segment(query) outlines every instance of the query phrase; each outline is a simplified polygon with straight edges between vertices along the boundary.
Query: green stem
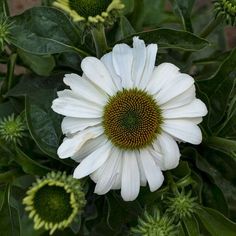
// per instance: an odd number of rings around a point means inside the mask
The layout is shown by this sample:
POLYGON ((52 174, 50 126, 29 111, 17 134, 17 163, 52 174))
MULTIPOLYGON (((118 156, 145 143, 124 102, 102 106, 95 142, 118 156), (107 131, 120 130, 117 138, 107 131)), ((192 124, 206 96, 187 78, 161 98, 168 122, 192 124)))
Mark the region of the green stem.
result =
POLYGON ((172 172, 166 171, 166 174, 169 186, 172 191, 175 195, 178 195, 179 193, 177 186, 175 182, 171 173, 172 172))
POLYGON ((106 39, 105 30, 103 25, 101 25, 97 27, 94 27, 91 31, 94 42, 96 49, 96 54, 98 58, 100 58, 107 52, 108 48, 106 39))
POLYGON ((222 17, 218 17, 216 18, 211 20, 209 23, 203 30, 200 34, 200 37, 204 38, 208 36, 209 36, 210 33, 214 31, 213 30, 222 22, 222 17))
POLYGON ((11 55, 10 58, 9 62, 8 63, 7 79, 7 91, 11 89, 14 85, 14 70, 16 62, 17 56, 17 54, 15 53, 11 55))

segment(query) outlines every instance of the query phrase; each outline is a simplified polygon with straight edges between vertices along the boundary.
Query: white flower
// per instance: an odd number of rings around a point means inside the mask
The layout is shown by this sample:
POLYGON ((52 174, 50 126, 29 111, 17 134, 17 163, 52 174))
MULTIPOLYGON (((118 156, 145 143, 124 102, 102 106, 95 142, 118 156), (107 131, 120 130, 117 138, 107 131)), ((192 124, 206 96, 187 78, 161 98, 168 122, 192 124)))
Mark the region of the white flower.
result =
POLYGON ((75 74, 66 74, 63 82, 71 88, 58 92, 58 98, 53 101, 52 109, 56 112, 65 116, 62 123, 62 131, 66 136, 58 151, 59 158, 71 158, 80 163, 74 171, 74 178, 82 178, 89 175, 96 184, 95 193, 104 194, 113 189, 121 189, 121 195, 125 201, 132 201, 138 196, 140 185, 144 186, 148 183, 151 191, 157 190, 162 184, 164 179, 162 171, 175 168, 179 164, 180 153, 176 140, 196 144, 201 143, 202 137, 201 131, 198 125, 207 113, 207 109, 203 102, 196 98, 194 80, 191 76, 180 72, 174 64, 164 63, 156 67, 155 63, 157 50, 157 44, 151 44, 146 47, 144 42, 136 37, 133 40, 133 49, 125 44, 117 44, 111 52, 103 56, 100 60, 93 57, 88 57, 83 60, 81 66, 83 73, 82 77, 75 74))

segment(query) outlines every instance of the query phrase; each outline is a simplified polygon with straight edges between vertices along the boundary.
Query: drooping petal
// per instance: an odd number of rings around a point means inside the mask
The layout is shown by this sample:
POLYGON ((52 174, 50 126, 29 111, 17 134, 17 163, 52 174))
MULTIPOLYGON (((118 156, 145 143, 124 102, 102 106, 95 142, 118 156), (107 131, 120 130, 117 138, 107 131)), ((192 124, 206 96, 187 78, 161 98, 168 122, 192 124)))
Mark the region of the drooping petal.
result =
POLYGON ((176 108, 165 110, 163 110, 162 114, 164 118, 164 119, 181 118, 191 118, 204 116, 207 114, 207 110, 206 106, 202 101, 198 99, 194 99, 191 103, 187 104, 187 105, 176 108))
POLYGON ((88 57, 84 58, 81 64, 81 67, 83 71, 90 81, 91 81, 102 90, 106 92, 107 94, 112 95, 115 93, 116 93, 117 89, 107 69, 103 63, 98 59, 94 57, 88 57))
POLYGON ((98 169, 98 168, 104 164, 110 155, 112 148, 112 146, 110 142, 106 142, 104 145, 99 148, 82 160, 80 164, 78 165, 74 171, 73 176, 74 178, 79 179, 91 174, 93 172, 98 169))
POLYGON ((122 87, 125 88, 133 88, 132 73, 133 53, 131 48, 128 45, 124 44, 117 44, 113 49, 112 53, 113 63, 116 73, 121 78, 122 82, 122 87))
POLYGON ((117 90, 121 90, 122 88, 122 83, 121 79, 116 73, 113 65, 112 52, 110 52, 106 54, 101 58, 101 60, 104 64, 109 72, 113 81, 117 88, 117 90))
POLYGON ((140 185, 142 186, 146 186, 147 182, 147 181, 144 170, 141 160, 140 152, 138 150, 136 155, 139 168, 140 176, 140 185))
POLYGON ((162 111, 163 110, 175 108, 183 106, 188 104, 192 102, 196 97, 196 92, 195 85, 192 85, 190 88, 181 94, 170 100, 161 106, 162 111))
POLYGON ((146 51, 147 49, 146 61, 144 69, 143 74, 141 81, 139 85, 139 88, 144 89, 148 86, 147 85, 151 79, 151 77, 153 73, 155 65, 157 50, 157 45, 155 44, 150 44, 149 46, 148 44, 146 51))
POLYGON ((179 148, 175 140, 169 135, 164 132, 161 133, 153 143, 154 150, 161 153, 161 157, 160 155, 155 156, 158 157, 156 158, 160 157, 159 160, 162 163, 160 167, 161 167, 162 170, 166 170, 176 168, 179 163, 180 155, 179 148))
POLYGON ((103 128, 101 127, 91 127, 78 133, 69 138, 66 137, 63 141, 63 142, 58 149, 57 153, 59 157, 63 159, 65 158, 72 157, 75 153, 79 151, 79 150, 84 144, 84 143, 90 139, 91 139, 95 138, 103 133, 103 128))
POLYGON ((202 140, 202 134, 200 129, 197 125, 192 122, 187 120, 177 119, 174 119, 170 120, 165 120, 164 124, 162 125, 162 129, 169 134, 173 136, 179 140, 190 143, 195 144, 200 144, 202 140))
POLYGON ((140 155, 142 164, 149 186, 151 192, 152 192, 158 189, 162 184, 164 180, 164 177, 161 170, 160 170, 159 166, 157 166, 151 155, 148 151, 147 149, 144 149, 140 151, 140 155))
POLYGON ((66 74, 63 81, 67 85, 79 96, 80 96, 85 99, 92 101, 101 105, 102 105, 103 107, 107 100, 106 93, 105 95, 104 91, 95 86, 91 82, 88 78, 79 76, 80 75, 74 74, 66 74))
POLYGON ((146 88, 149 93, 151 94, 155 94, 165 87, 167 84, 167 86, 171 83, 173 83, 173 81, 179 73, 179 68, 174 65, 170 63, 163 63, 155 67, 153 71, 150 79, 148 83, 146 88))
POLYGON ((107 138, 102 133, 102 135, 95 137, 97 138, 90 139, 84 143, 84 144, 71 158, 77 162, 81 162, 82 158, 83 159, 99 148, 101 146, 105 144, 107 140, 107 138))
POLYGON ((94 192, 98 194, 106 194, 111 188, 115 181, 118 176, 118 173, 121 160, 121 151, 115 148, 112 149, 112 154, 107 160, 105 164, 104 162, 105 168, 104 166, 103 171, 101 174, 100 178, 99 178, 95 188, 94 192))
POLYGON ((140 175, 138 166, 137 159, 134 152, 131 152, 125 151, 124 150, 122 159, 123 159, 122 177, 121 186, 121 194, 122 198, 126 201, 132 201, 137 198, 138 194, 139 194, 140 184, 140 175))
POLYGON ((58 113, 62 115, 67 116, 81 118, 98 118, 103 116, 103 112, 102 107, 95 105, 95 104, 82 99, 78 99, 74 97, 67 95, 67 96, 56 98, 58 99, 53 100, 52 107, 53 110, 58 113))
POLYGON ((141 40, 137 37, 134 37, 133 40, 133 56, 132 75, 132 79, 134 83, 135 84, 133 85, 138 87, 141 81, 143 74, 146 61, 146 46, 143 40, 141 40))
POLYGON ((68 117, 64 117, 61 126, 63 134, 68 134, 70 135, 82 130, 83 130, 88 127, 97 125, 101 123, 102 121, 102 119, 100 118, 80 118, 68 117))
POLYGON ((167 102, 181 94, 190 88, 194 83, 194 79, 190 76, 186 74, 181 73, 174 79, 175 81, 174 83, 170 83, 169 87, 168 84, 155 95, 157 101, 159 105, 161 105, 167 102))

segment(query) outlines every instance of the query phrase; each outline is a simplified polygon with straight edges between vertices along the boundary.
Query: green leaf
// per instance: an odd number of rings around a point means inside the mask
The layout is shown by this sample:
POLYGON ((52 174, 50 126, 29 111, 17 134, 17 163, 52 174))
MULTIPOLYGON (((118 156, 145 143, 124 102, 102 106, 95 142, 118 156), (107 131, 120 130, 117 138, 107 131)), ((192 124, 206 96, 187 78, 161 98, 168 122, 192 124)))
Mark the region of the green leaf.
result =
POLYGON ((5 188, 4 199, 2 207, 0 213, 0 224, 1 234, 5 236, 19 236, 21 235, 20 220, 20 218, 17 209, 16 209, 10 205, 10 199, 11 189, 10 185, 5 188))
POLYGON ((135 31, 130 23, 126 17, 122 16, 121 15, 118 28, 116 34, 116 39, 117 41, 121 40, 130 35, 135 33, 135 31))
POLYGON ((218 137, 209 137, 208 139, 207 137, 206 144, 209 146, 217 150, 223 151, 230 154, 231 156, 236 158, 236 141, 224 138, 218 137))
POLYGON ((80 46, 80 33, 70 21, 66 15, 62 12, 54 8, 44 7, 36 7, 28 10, 23 13, 23 14, 13 17, 14 26, 11 31, 12 36, 11 39, 11 43, 17 47, 27 52, 34 54, 43 55, 59 53, 67 51, 75 51, 84 56, 88 54, 75 46, 80 46))
POLYGON ((186 1, 180 0, 176 0, 176 3, 182 20, 184 27, 185 30, 188 31, 193 32, 191 20, 191 13, 193 6, 195 2, 195 0, 190 0, 186 1))
POLYGON ((51 108, 52 102, 56 95, 56 91, 52 89, 45 90, 41 89, 35 92, 35 97, 26 97, 26 101, 25 103, 27 123, 32 137, 41 150, 50 156, 57 159, 57 149, 59 145, 61 137, 61 116, 55 113, 51 108))
POLYGON ((138 36, 145 41, 146 44, 157 43, 159 48, 176 49, 187 51, 197 51, 203 48, 208 45, 208 41, 193 34, 188 32, 175 30, 171 29, 166 29, 162 28, 164 29, 157 29, 149 31, 141 32, 133 35, 121 41, 122 42, 126 43, 131 44, 133 36, 138 36))
POLYGON ((55 61, 52 55, 43 55, 41 56, 32 54, 19 49, 18 52, 19 57, 22 59, 23 63, 27 66, 34 72, 39 75, 44 76, 49 76, 55 66, 55 61))
POLYGON ((199 226, 197 221, 195 217, 193 216, 189 217, 187 217, 183 219, 184 225, 189 236, 198 236, 200 235, 199 226))
POLYGON ((197 81, 201 91, 207 95, 209 100, 209 104, 208 127, 213 128, 216 124, 220 123, 225 114, 229 101, 230 97, 235 93, 236 75, 236 49, 234 49, 230 55, 225 59, 216 72, 212 77, 203 80, 197 81))
POLYGON ((231 236, 235 236, 236 230, 236 224, 228 219, 223 215, 217 211, 213 209, 204 207, 200 208, 195 211, 202 223, 212 236, 220 236, 224 235, 231 236))
POLYGON ((25 173, 33 175, 37 175, 42 176, 51 171, 51 169, 46 167, 35 161, 25 154, 23 151, 16 147, 16 155, 13 157, 16 162, 21 166, 25 173))

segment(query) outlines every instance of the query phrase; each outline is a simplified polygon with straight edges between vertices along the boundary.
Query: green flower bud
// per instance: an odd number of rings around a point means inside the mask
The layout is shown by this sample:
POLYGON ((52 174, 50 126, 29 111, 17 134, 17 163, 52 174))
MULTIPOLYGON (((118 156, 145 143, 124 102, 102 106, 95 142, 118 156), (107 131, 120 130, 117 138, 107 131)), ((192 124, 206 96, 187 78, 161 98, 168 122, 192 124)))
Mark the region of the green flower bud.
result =
POLYGON ((2 14, 0 14, 0 52, 3 51, 5 44, 6 43, 10 43, 10 30, 12 26, 12 22, 10 22, 8 18, 2 14))
POLYGON ((138 225, 135 227, 131 228, 131 235, 150 236, 173 236, 177 235, 178 231, 177 225, 173 224, 173 219, 169 218, 165 213, 162 217, 160 214, 160 211, 157 209, 155 209, 153 214, 151 215, 146 212, 144 213, 143 217, 138 219, 138 225))
POLYGON ((197 198, 195 197, 191 197, 191 192, 189 192, 186 196, 183 190, 178 196, 173 197, 169 197, 166 202, 166 204, 168 207, 169 208, 165 211, 168 213, 176 219, 182 219, 186 217, 190 217, 198 206, 197 201, 196 203, 197 198))
POLYGON ((220 17, 221 15, 225 20, 228 25, 229 24, 233 25, 235 24, 236 12, 236 0, 216 0, 218 1, 213 1, 215 9, 216 15, 216 17, 220 17))
POLYGON ((16 119, 14 116, 14 114, 11 115, 0 120, 0 138, 6 142, 12 144, 17 144, 15 143, 21 144, 21 139, 25 134, 24 132, 26 128, 20 116, 19 115, 16 119))
POLYGON ((117 13, 120 10, 124 8, 124 4, 122 4, 121 0, 54 0, 56 1, 52 4, 56 7, 61 9, 69 14, 75 22, 84 22, 89 25, 95 25, 99 23, 101 23, 105 25, 114 23, 117 13))
POLYGON ((25 210, 29 212, 29 217, 33 219, 34 223, 34 227, 36 230, 43 227, 48 230, 50 235, 54 233, 55 230, 59 229, 63 229, 69 226, 73 221, 78 214, 82 212, 86 202, 85 199, 85 195, 82 189, 81 184, 79 180, 75 179, 71 176, 67 176, 65 172, 64 173, 60 172, 51 172, 41 179, 37 179, 37 181, 27 192, 27 196, 23 200, 23 202, 26 206, 25 210))

